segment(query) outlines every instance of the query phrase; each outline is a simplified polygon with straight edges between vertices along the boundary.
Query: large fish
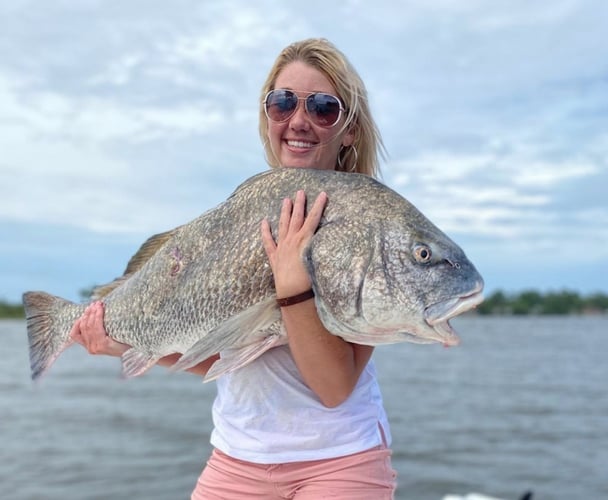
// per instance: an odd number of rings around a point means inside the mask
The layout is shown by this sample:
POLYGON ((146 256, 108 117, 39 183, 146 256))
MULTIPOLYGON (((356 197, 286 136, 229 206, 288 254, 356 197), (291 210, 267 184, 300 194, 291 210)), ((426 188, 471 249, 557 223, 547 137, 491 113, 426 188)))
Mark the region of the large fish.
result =
MULTIPOLYGON (((183 353, 174 369, 185 369, 222 350, 222 356, 207 374, 206 381, 247 364, 272 347, 286 343, 274 289, 272 273, 261 242, 260 223, 266 216, 275 235, 282 200, 303 188, 311 200, 324 190, 329 196, 322 220, 303 256, 312 284, 319 316, 326 328, 349 342, 376 345, 406 341, 455 345, 459 339, 447 320, 481 303, 483 280, 463 251, 402 196, 369 176, 314 169, 282 168, 263 172, 242 183, 228 199, 187 224, 150 238, 130 261, 123 276, 95 291, 105 302, 105 328, 113 339, 134 346, 121 357, 125 377, 141 375, 166 354, 183 353)), ((86 307, 42 292, 28 292, 22 295, 26 313, 32 379, 37 379, 72 342, 68 332, 86 307)))

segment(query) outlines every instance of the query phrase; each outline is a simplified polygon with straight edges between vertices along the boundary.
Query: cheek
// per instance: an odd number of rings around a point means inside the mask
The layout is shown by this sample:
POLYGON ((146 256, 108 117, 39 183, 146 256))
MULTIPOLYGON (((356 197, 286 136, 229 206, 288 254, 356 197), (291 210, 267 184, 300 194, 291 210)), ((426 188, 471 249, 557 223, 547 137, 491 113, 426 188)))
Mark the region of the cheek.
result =
POLYGON ((280 142, 283 132, 284 124, 280 124, 272 122, 270 122, 268 126, 267 133, 268 139, 272 144, 276 144, 280 142))
POLYGON ((341 145, 340 139, 334 136, 329 136, 322 139, 322 142, 324 142, 324 154, 334 158, 337 158, 339 151, 342 146, 341 145))

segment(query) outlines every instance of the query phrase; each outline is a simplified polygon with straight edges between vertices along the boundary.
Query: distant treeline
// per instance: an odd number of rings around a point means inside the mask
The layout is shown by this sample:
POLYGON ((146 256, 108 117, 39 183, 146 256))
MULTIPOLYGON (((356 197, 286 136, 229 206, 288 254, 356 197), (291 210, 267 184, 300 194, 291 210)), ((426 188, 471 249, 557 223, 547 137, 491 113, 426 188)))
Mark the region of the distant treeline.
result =
POLYGON ((0 301, 0 318, 24 318, 24 310, 22 304, 10 304, 4 301, 0 301))
MULTIPOLYGON (((608 295, 599 292, 589 295, 582 296, 575 292, 566 290, 555 292, 542 293, 532 290, 509 294, 502 291, 497 291, 487 296, 484 302, 476 308, 475 312, 482 315, 529 315, 533 314, 542 315, 608 314, 608 295)), ((21 304, 11 304, 0 300, 0 318, 24 318, 24 312, 21 304)), ((89 290, 79 292, 84 299, 89 294, 89 290)))
POLYGON ((477 313, 484 315, 528 315, 533 314, 542 315, 608 314, 608 294, 598 293, 582 296, 576 292, 565 290, 554 292, 542 293, 532 290, 528 290, 517 293, 509 294, 502 291, 497 291, 486 297, 483 303, 476 308, 477 313))

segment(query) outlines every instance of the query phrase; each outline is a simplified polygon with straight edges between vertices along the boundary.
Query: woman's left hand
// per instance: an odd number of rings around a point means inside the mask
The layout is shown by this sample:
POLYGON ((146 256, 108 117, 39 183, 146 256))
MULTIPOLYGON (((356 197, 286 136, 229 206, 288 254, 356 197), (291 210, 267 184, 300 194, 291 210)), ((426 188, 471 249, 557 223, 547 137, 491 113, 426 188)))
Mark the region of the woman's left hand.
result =
POLYGON ((262 223, 261 229, 263 244, 273 272, 277 297, 287 297, 296 295, 311 288, 310 278, 302 259, 303 252, 310 241, 320 222, 327 199, 326 193, 321 192, 305 217, 306 196, 303 190, 299 190, 296 194, 294 203, 287 197, 283 202, 279 222, 277 241, 273 238, 269 224, 266 218, 262 223))

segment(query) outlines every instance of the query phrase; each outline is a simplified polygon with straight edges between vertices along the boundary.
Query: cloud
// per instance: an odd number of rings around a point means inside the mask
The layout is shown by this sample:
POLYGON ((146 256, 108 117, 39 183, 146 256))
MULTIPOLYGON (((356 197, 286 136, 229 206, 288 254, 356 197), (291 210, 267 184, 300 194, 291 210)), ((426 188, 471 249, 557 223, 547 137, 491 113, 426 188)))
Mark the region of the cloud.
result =
MULTIPOLYGON (((169 167, 180 170, 180 166, 152 162, 138 167, 124 157, 125 148, 156 148, 155 144, 177 144, 199 140, 201 145, 211 140, 204 137, 220 133, 240 122, 254 122, 257 111, 253 103, 250 110, 232 116, 213 103, 204 101, 172 105, 122 104, 110 98, 63 94, 52 91, 29 90, 22 95, 19 79, 0 74, 0 107, 3 119, 0 123, 0 150, 4 152, 0 164, 0 185, 12 187, 5 192, 0 205, 0 218, 24 221, 45 221, 52 224, 67 223, 97 231, 141 231, 151 226, 150 213, 159 211, 153 222, 169 224, 185 212, 172 201, 163 202, 162 198, 173 196, 165 190, 158 195, 144 188, 168 176, 169 167)), ((194 169, 185 166, 177 176, 181 177, 194 169)), ((222 154, 207 154, 210 160, 222 154)), ((220 143, 219 150, 226 149, 220 143)))
MULTIPOLYGON (((587 216, 564 217, 561 210, 564 193, 561 189, 576 180, 583 181, 594 178, 601 170, 596 164, 585 162, 570 162, 566 160, 551 163, 528 157, 487 152, 479 155, 464 155, 444 153, 429 153, 390 165, 390 181, 401 192, 411 200, 441 228, 449 234, 467 238, 483 239, 487 242, 508 241, 508 247, 501 248, 501 252, 517 253, 523 242, 531 249, 541 250, 553 245, 555 259, 563 257, 560 242, 564 234, 577 234, 580 242, 590 239, 587 230, 581 223, 587 216)), ((608 216, 608 211, 605 206, 597 206, 589 211, 594 213, 594 219, 600 221, 608 216)), ((591 252, 597 259, 606 253, 599 245, 591 252)), ((594 232, 596 239, 607 239, 594 232)))
POLYGON ((533 187, 537 189, 546 189, 561 184, 570 180, 589 176, 599 172, 600 170, 599 166, 591 163, 586 163, 582 162, 574 163, 563 162, 559 163, 552 163, 540 161, 532 161, 520 167, 515 175, 514 180, 514 184, 524 187, 533 187))

